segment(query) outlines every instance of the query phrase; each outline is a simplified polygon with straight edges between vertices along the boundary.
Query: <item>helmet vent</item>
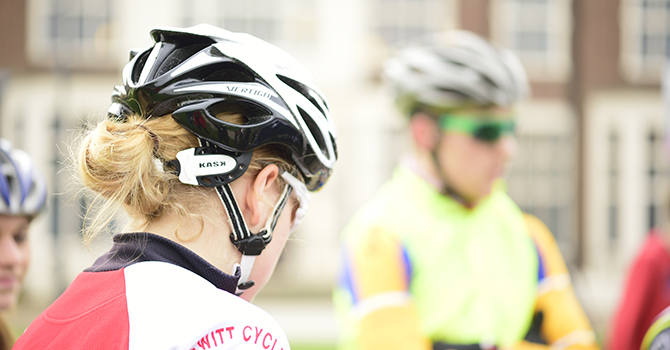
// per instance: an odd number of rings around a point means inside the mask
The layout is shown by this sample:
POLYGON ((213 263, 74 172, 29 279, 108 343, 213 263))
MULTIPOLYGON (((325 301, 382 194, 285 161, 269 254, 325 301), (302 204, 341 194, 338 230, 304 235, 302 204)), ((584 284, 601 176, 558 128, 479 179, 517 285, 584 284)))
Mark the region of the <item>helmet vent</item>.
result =
POLYGON ((134 83, 137 83, 141 74, 142 70, 143 67, 146 62, 147 59, 151 52, 151 50, 147 50, 144 52, 138 57, 133 70, 132 73, 131 78, 134 83))
POLYGON ((501 86, 489 76, 484 74, 480 74, 481 77, 483 81, 484 81, 489 85, 487 86, 491 86, 496 89, 503 89, 506 87, 501 86))
POLYGON ((205 81, 242 82, 252 82, 255 80, 252 73, 235 65, 227 64, 228 67, 221 67, 215 70, 211 73, 205 76, 202 80, 205 81))
POLYGON ((425 72, 421 69, 415 66, 409 66, 409 68, 412 72, 417 73, 423 73, 425 72))
POLYGON ((241 125, 256 124, 261 123, 271 118, 272 112, 255 103, 243 100, 231 98, 232 99, 224 99, 220 102, 212 105, 209 109, 209 111, 212 115, 217 116, 221 114, 236 114, 242 116, 241 125))
POLYGON ((298 109, 309 130, 309 132, 314 138, 319 147, 321 152, 329 158, 329 153, 324 139, 320 129, 313 120, 302 108, 298 107, 298 109))
POLYGON ((470 96, 462 92, 463 91, 456 90, 452 88, 440 86, 436 86, 435 88, 441 92, 448 93, 448 94, 452 95, 458 99, 468 99, 470 96))
POLYGON ((330 132, 329 134, 329 138, 330 136, 331 143, 333 146, 333 150, 336 160, 338 156, 337 144, 332 134, 330 132))
POLYGON ((154 78, 159 77, 166 73, 185 61, 196 53, 209 46, 208 44, 200 43, 176 48, 171 52, 170 52, 160 65, 155 73, 154 78))
MULTIPOLYGON (((320 105, 309 92, 313 90, 312 89, 303 84, 300 83, 292 79, 282 75, 277 74, 277 77, 283 82, 288 85, 292 88, 297 91, 307 99, 326 117, 327 115, 320 105)), ((325 101, 323 101, 323 102, 325 106, 325 101)))

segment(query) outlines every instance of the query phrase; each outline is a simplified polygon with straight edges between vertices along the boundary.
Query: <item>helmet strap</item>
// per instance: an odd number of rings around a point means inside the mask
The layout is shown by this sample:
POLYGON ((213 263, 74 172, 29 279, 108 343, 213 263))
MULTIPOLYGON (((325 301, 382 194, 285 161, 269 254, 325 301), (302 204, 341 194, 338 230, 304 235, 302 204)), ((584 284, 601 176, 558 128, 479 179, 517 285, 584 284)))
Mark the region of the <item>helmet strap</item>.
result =
POLYGON ((180 181, 187 184, 214 187, 218 196, 224 207, 231 227, 230 240, 242 254, 240 277, 236 294, 238 294, 254 285, 254 281, 248 281, 255 259, 271 241, 273 231, 292 191, 293 187, 287 182, 280 197, 276 203, 262 230, 257 233, 252 233, 248 227, 229 183, 243 175, 251 161, 253 151, 241 152, 229 152, 217 146, 206 140, 199 138, 200 147, 187 149, 179 152, 176 159, 167 163, 175 168, 180 181))
POLYGON ((258 233, 251 233, 246 223, 232 190, 228 184, 215 187, 216 191, 226 211, 231 228, 230 240, 243 255, 240 263, 241 267, 241 276, 238 283, 237 294, 239 295, 245 290, 253 286, 254 282, 248 280, 256 258, 271 241, 273 231, 291 193, 291 187, 287 184, 267 220, 264 228, 258 233))
POLYGON ((447 176, 444 172, 439 159, 439 146, 442 140, 442 135, 440 134, 437 139, 436 146, 430 150, 431 158, 439 181, 442 185, 440 191, 443 195, 451 197, 458 202, 468 207, 470 207, 472 204, 461 195, 450 185, 450 181, 448 181, 447 176))

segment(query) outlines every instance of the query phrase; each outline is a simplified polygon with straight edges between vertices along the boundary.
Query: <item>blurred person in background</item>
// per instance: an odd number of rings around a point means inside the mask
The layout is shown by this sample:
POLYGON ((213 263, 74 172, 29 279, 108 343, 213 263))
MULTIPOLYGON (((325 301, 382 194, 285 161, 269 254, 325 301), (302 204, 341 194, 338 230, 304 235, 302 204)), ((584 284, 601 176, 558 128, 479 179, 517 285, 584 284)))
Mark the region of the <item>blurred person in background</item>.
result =
POLYGON ((553 236, 539 219, 522 212, 506 193, 501 179, 506 165, 515 152, 515 104, 527 93, 527 79, 520 61, 509 51, 494 46, 475 34, 464 31, 452 31, 443 36, 441 44, 406 48, 387 62, 385 76, 395 92, 395 100, 402 113, 409 117, 409 128, 414 148, 398 165, 391 178, 368 204, 356 214, 343 233, 343 275, 333 295, 342 325, 341 349, 376 349, 598 349, 594 333, 573 291, 568 271, 553 236))
POLYGON ((13 349, 266 349, 290 349, 284 331, 270 315, 250 303, 271 275, 290 233, 299 223, 309 204, 309 191, 316 191, 327 182, 336 161, 335 131, 324 96, 313 83, 309 74, 285 52, 255 37, 206 25, 188 28, 158 28, 151 31, 155 44, 147 49, 131 52, 131 59, 123 71, 123 86, 116 86, 107 118, 85 133, 78 152, 78 169, 84 184, 104 201, 86 238, 104 231, 116 208, 123 208, 131 220, 126 232, 114 235, 112 248, 75 279, 65 292, 28 327, 13 349))
POLYGON ((643 337, 641 345, 639 349, 644 350, 662 350, 670 348, 670 306, 661 312, 655 319, 643 337))
MULTIPOLYGON (((667 229, 655 228, 648 234, 642 247, 637 254, 628 272, 622 296, 613 318, 608 341, 609 349, 616 350, 640 349, 645 335, 659 314, 670 305, 670 236, 667 229)), ((670 347, 670 341, 665 345, 670 347)), ((648 345, 642 349, 649 349, 648 345)))
MULTIPOLYGON (((607 345, 612 350, 636 349, 649 350, 670 349, 670 228, 667 221, 664 226, 652 229, 646 237, 628 272, 621 299, 613 317, 607 345)), ((667 61, 662 79, 662 90, 665 109, 665 134, 666 154, 670 156, 670 61, 667 61)))
MULTIPOLYGON (((37 169, 29 155, 22 150, 14 148, 8 140, 0 139, 0 311, 6 311, 16 306, 24 277, 30 264, 30 247, 28 237, 30 223, 42 210, 46 201, 46 182, 42 175, 37 169)), ((14 337, 10 327, 0 317, 0 349, 10 349, 14 341, 14 337)))

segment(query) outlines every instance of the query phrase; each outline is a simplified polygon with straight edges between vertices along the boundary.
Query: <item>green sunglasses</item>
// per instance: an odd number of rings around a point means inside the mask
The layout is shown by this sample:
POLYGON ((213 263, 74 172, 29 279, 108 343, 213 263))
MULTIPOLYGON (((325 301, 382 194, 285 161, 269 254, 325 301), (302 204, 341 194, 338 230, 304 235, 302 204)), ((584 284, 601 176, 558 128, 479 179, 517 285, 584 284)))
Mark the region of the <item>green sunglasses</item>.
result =
POLYGON ((484 118, 480 115, 462 115, 442 114, 438 119, 439 127, 444 131, 454 131, 466 133, 481 141, 493 143, 498 141, 503 135, 514 135, 516 123, 511 117, 505 120, 496 120, 489 118, 484 118))

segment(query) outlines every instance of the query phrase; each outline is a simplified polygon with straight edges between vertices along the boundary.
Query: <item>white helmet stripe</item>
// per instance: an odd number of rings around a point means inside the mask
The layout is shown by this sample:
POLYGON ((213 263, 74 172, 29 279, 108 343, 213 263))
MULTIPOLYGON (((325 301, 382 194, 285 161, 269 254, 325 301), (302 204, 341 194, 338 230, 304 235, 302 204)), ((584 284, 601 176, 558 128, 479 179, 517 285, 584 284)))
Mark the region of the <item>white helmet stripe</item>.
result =
POLYGON ((153 48, 146 61, 143 69, 138 80, 138 85, 144 84, 150 72, 154 66, 154 64, 163 45, 163 43, 159 41, 153 48))

